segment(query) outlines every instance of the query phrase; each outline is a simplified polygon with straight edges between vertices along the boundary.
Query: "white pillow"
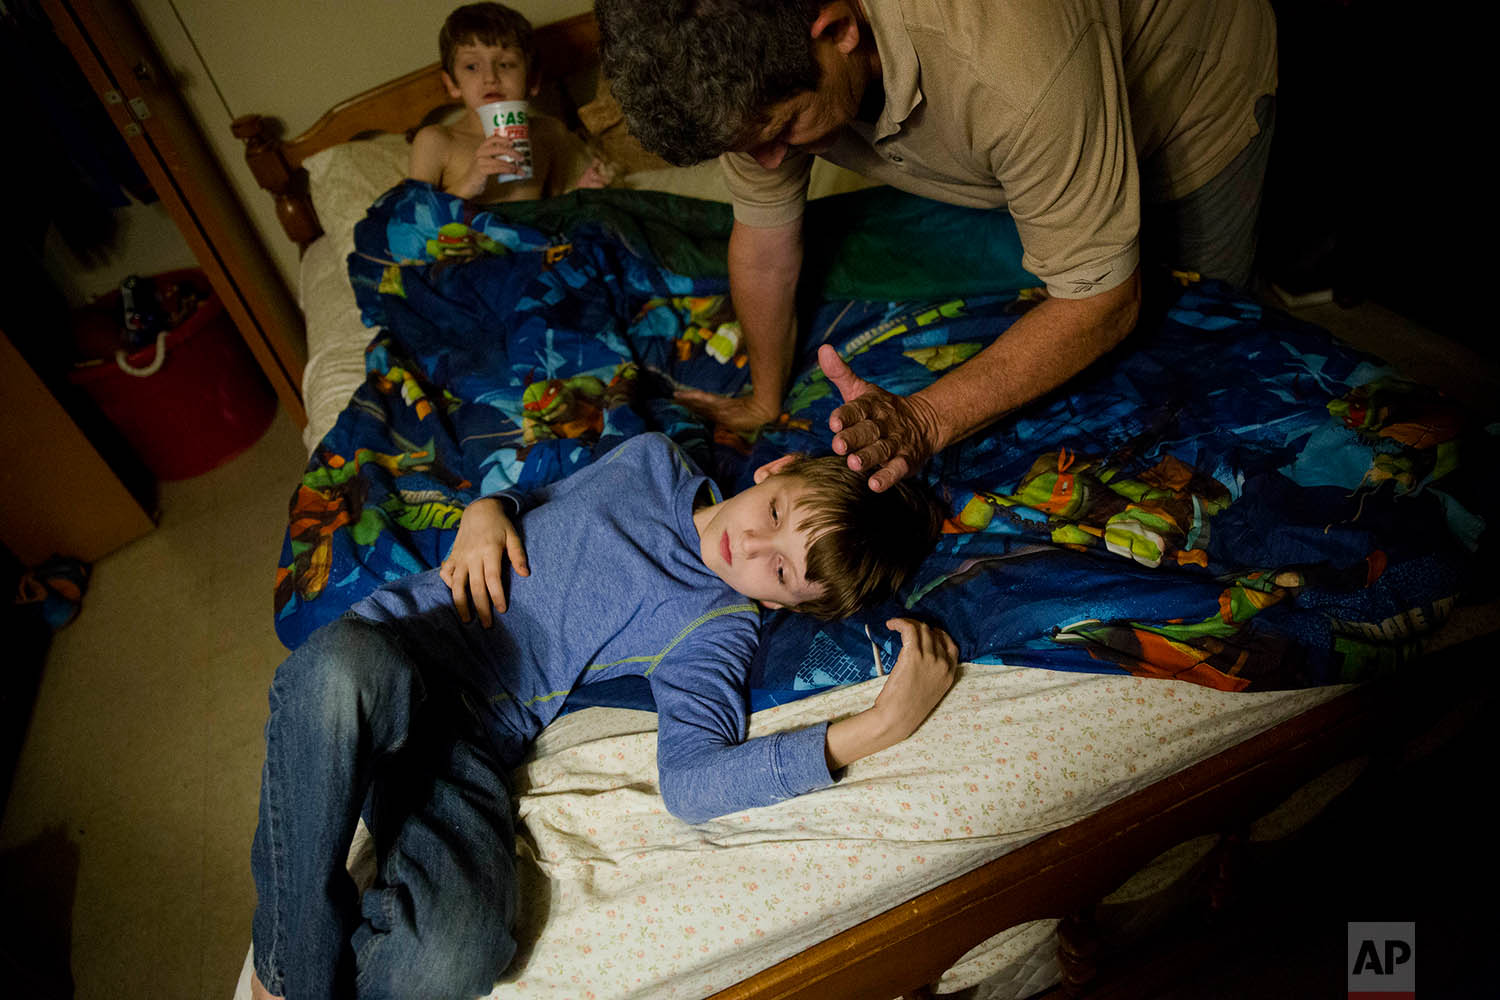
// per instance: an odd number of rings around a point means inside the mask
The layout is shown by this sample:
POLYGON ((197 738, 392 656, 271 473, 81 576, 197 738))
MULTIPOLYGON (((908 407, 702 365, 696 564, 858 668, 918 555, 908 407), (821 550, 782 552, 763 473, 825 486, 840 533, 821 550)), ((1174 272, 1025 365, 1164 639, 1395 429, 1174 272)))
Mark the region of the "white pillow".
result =
POLYGON ((374 332, 365 326, 347 276, 347 251, 332 234, 325 234, 309 246, 300 263, 301 302, 306 322, 308 358, 302 377, 303 402, 309 419, 302 437, 309 453, 332 426, 365 376, 364 350, 374 332))
POLYGON ((325 234, 308 246, 300 264, 300 296, 307 327, 308 362, 303 374, 302 392, 309 419, 302 438, 310 452, 336 420, 354 390, 364 381, 364 349, 375 332, 364 326, 347 275, 347 256, 354 251, 353 230, 375 199, 405 178, 408 169, 409 145, 401 135, 383 135, 376 138, 345 143, 324 150, 303 161, 309 176, 309 189, 325 234))
POLYGON ((324 232, 339 237, 348 236, 352 251, 352 229, 363 217, 374 200, 406 177, 409 164, 410 146, 402 135, 381 135, 374 138, 339 144, 308 157, 303 164, 308 173, 310 193, 324 232))

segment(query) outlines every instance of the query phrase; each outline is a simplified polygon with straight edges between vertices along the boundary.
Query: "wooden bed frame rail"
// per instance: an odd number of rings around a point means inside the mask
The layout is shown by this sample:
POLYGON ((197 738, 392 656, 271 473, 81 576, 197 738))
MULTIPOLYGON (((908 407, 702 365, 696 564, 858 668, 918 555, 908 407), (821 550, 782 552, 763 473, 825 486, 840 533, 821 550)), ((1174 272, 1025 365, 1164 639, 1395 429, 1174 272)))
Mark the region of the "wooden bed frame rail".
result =
MULTIPOLYGON (((274 198, 277 217, 288 237, 303 250, 323 232, 310 196, 303 164, 308 157, 332 146, 377 134, 411 134, 440 113, 458 106, 442 84, 440 64, 434 63, 355 96, 335 106, 306 131, 291 140, 282 140, 280 120, 252 113, 234 119, 230 129, 245 145, 245 159, 259 185, 274 198)), ((539 27, 534 36, 539 64, 558 81, 597 65, 598 27, 591 12, 539 27)))
MULTIPOLYGON (((1442 689, 1421 688, 1411 677, 1363 685, 1133 794, 1087 818, 1056 831, 828 939, 712 996, 709 1000, 868 1000, 893 997, 929 997, 938 979, 970 949, 1002 930, 1033 920, 1087 912, 1127 878, 1169 848, 1200 835, 1238 831, 1282 801, 1292 791, 1338 763, 1380 749, 1391 749, 1431 727, 1453 708, 1452 690, 1495 693, 1495 677, 1475 665, 1486 663, 1494 650, 1473 639, 1426 660, 1421 675, 1443 677, 1442 689)), ((1059 954, 1068 994, 1084 987, 1077 970, 1069 970, 1065 940, 1059 954)))

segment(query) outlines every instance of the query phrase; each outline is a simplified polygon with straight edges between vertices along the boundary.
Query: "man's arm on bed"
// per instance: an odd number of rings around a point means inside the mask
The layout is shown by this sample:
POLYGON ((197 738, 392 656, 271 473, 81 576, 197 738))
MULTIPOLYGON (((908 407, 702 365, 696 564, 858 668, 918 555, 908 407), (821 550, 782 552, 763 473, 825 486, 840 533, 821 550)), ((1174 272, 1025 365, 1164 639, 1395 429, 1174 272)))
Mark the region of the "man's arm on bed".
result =
POLYGON ((1048 298, 1023 315, 985 350, 909 398, 891 394, 858 378, 830 347, 821 348, 819 358, 824 370, 846 401, 830 416, 829 427, 836 433, 833 449, 847 456, 852 469, 872 471, 870 488, 879 491, 918 471, 929 457, 1024 404, 1057 387, 1117 345, 1134 328, 1140 305, 1140 284, 1138 267, 1122 285, 1085 299, 1048 298))
POLYGON ((728 255, 731 295, 748 351, 752 392, 750 396, 726 397, 691 389, 677 393, 678 400, 719 423, 736 430, 751 430, 778 418, 790 373, 795 341, 795 292, 803 254, 801 218, 790 224, 773 228, 750 227, 736 221, 731 232, 728 255))

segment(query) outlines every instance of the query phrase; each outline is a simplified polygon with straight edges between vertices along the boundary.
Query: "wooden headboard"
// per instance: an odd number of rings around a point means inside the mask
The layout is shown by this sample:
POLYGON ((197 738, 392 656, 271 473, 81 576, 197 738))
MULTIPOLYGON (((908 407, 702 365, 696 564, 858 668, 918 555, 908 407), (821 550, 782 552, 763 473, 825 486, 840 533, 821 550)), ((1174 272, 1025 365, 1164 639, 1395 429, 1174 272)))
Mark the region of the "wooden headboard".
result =
MULTIPOLYGON (((280 139, 281 123, 276 118, 255 114, 240 116, 230 124, 234 135, 245 143, 245 158, 259 186, 271 193, 275 201, 277 217, 288 237, 303 250, 323 232, 309 194, 304 161, 312 155, 337 144, 377 134, 414 134, 418 128, 457 105, 441 82, 441 64, 435 63, 340 102, 301 135, 289 140, 280 139)), ((592 70, 598 65, 598 26, 591 12, 539 27, 534 35, 538 63, 555 88, 556 109, 566 121, 576 118, 577 101, 561 82, 592 70)))

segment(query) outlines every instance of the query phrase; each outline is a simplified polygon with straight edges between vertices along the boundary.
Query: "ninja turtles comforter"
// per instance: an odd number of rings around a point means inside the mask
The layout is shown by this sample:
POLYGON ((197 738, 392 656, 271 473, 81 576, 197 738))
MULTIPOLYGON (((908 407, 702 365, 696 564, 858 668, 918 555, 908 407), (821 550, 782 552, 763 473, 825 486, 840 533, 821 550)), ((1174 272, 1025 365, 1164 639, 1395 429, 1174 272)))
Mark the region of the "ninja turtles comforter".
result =
MULTIPOLYGON (((1493 436, 1467 426, 1447 398, 1224 286, 1168 280, 1148 294, 1145 318, 1124 345, 1065 386, 937 457, 924 472, 950 511, 937 549, 893 602, 842 624, 768 612, 751 688, 755 708, 868 677, 894 663, 896 639, 880 624, 897 612, 946 626, 970 661, 1180 678, 1231 691, 1350 682, 1400 667, 1455 604, 1486 540, 1486 491, 1479 488, 1493 436)), ((670 399, 679 384, 730 394, 747 386, 746 356, 727 293, 724 253, 731 222, 727 206, 644 192, 593 191, 485 212, 411 180, 383 195, 358 228, 349 273, 366 322, 376 330, 367 351, 367 379, 313 455, 294 496, 275 589, 278 635, 291 648, 382 582, 437 565, 451 544, 464 505, 482 494, 555 480, 593 461, 628 436, 656 429, 673 437, 730 493, 746 486, 756 465, 786 451, 829 452, 828 414, 842 401, 813 361, 819 344, 832 343, 863 378, 908 394, 979 351, 1040 299, 1008 215, 946 206, 878 188, 811 204, 798 357, 783 416, 751 442, 706 426, 670 399)), ((597 696, 613 704, 650 704, 644 685, 622 684, 597 696)))

